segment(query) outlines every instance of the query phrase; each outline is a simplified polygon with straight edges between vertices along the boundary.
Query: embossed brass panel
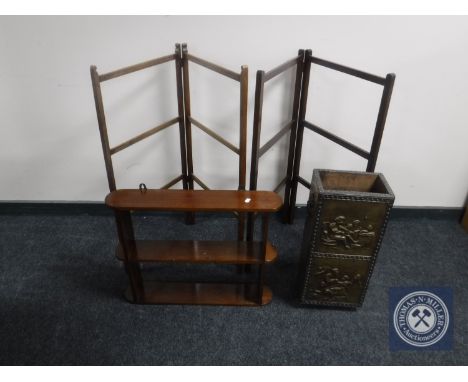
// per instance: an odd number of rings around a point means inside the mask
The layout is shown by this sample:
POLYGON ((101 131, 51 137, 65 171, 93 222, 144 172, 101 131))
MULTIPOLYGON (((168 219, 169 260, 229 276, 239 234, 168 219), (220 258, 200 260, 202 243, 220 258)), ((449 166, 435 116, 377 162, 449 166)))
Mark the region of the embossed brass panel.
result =
POLYGON ((320 222, 320 240, 317 241, 316 251, 326 253, 337 253, 367 256, 372 256, 376 248, 386 213, 386 203, 377 203, 356 201, 352 203, 348 200, 330 200, 322 207, 320 222))
POLYGON ((333 303, 358 305, 360 301, 361 296, 369 271, 370 261, 356 256, 349 256, 343 255, 339 257, 331 257, 327 255, 317 253, 313 253, 310 259, 309 280, 307 289, 304 298, 305 301, 318 301, 328 304, 333 303))
POLYGON ((376 173, 352 172, 325 170, 314 170, 313 174, 311 191, 308 204, 309 212, 304 231, 300 270, 300 303, 349 307, 357 307, 362 304, 384 233, 391 208, 394 200, 394 196, 383 175, 376 173))

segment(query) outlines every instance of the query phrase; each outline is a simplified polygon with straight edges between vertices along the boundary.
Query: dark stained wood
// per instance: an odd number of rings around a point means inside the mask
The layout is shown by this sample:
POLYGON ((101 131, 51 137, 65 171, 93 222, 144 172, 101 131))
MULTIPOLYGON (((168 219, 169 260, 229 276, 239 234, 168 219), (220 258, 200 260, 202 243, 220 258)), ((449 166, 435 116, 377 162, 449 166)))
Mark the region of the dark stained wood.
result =
POLYGON ((274 189, 273 191, 276 192, 278 192, 282 186, 286 184, 286 179, 288 178, 284 177, 280 182, 274 189))
MULTIPOLYGON (((209 188, 195 176, 193 169, 192 138, 192 124, 223 145, 228 148, 239 156, 239 190, 245 190, 246 186, 247 140, 248 86, 248 66, 241 66, 241 73, 236 73, 211 62, 189 54, 187 48, 186 44, 182 44, 183 87, 185 111, 186 148, 187 156, 188 189, 194 189, 194 182, 198 183, 205 190, 209 188), (191 61, 223 75, 227 76, 240 82, 240 125, 239 148, 199 121, 192 117, 190 105, 189 68, 189 61, 191 61)), ((242 214, 238 214, 239 225, 238 228, 238 236, 240 240, 243 240, 245 228, 244 227, 245 216, 242 214)), ((190 223, 194 223, 194 217, 191 218, 190 223)))
POLYGON ((161 189, 168 189, 170 188, 174 185, 178 183, 179 181, 183 180, 183 175, 180 175, 161 187, 161 189))
MULTIPOLYGON (((181 165, 182 175, 183 189, 187 190, 188 188, 187 155, 186 138, 185 117, 183 88, 182 69, 182 53, 181 46, 178 42, 175 47, 175 62, 176 78, 177 100, 178 107, 179 125, 179 139, 180 143, 181 165)), ((186 220, 190 220, 190 216, 186 216, 186 220)))
POLYGON ((247 160, 246 156, 247 152, 247 122, 248 114, 248 67, 243 65, 241 69, 240 92, 240 123, 239 156, 240 154, 239 163, 239 190, 245 190, 246 184, 246 166, 247 160))
MULTIPOLYGON (((260 139, 262 118, 263 101, 264 83, 265 72, 260 70, 261 71, 257 71, 256 78, 255 98, 254 115, 253 127, 251 159, 250 182, 249 189, 253 191, 257 189, 258 170, 259 158, 260 139)), ((253 240, 254 218, 253 214, 248 214, 247 221, 247 240, 253 240)))
POLYGON ((106 205, 114 209, 130 211, 130 210, 163 211, 188 211, 197 212, 206 211, 219 212, 226 211, 249 212, 275 212, 281 207, 282 203, 281 199, 276 193, 269 191, 238 191, 220 190, 216 191, 212 190, 207 191, 203 190, 159 190, 149 189, 143 192, 135 189, 119 189, 108 194, 105 200, 106 205))
POLYGON ((466 207, 465 210, 461 223, 463 228, 464 228, 467 233, 468 231, 468 207, 466 207))
MULTIPOLYGON (((144 304, 160 304, 217 305, 240 306, 258 306, 258 302, 255 295, 256 288, 256 284, 204 283, 161 282, 156 282, 146 281, 144 285, 145 294, 142 300, 137 303, 144 304)), ((264 287, 261 305, 265 305, 271 302, 272 298, 272 292, 268 287, 264 287)), ((125 294, 126 298, 131 302, 134 302, 128 289, 125 294)))
POLYGON ((293 182, 293 174, 294 158, 297 135, 299 115, 300 100, 302 85, 303 70, 304 64, 305 53, 302 49, 298 51, 298 61, 296 71, 295 86, 293 102, 292 114, 291 118, 293 122, 291 129, 288 152, 288 159, 285 183, 283 216, 283 220, 287 221, 289 217, 290 202, 291 190, 293 182))
POLYGON ((99 81, 102 82, 115 78, 128 74, 144 69, 164 63, 175 59, 175 54, 169 55, 147 61, 137 64, 122 68, 99 76, 99 81))
POLYGON ((297 193, 298 181, 300 166, 302 147, 304 128, 304 122, 306 113, 309 84, 310 70, 312 54, 312 50, 306 50, 305 53, 301 91, 301 95, 298 119, 296 142, 294 157, 293 173, 291 189, 289 201, 289 209, 287 212, 287 222, 293 223, 297 193))
POLYGON ((269 214, 263 212, 262 217, 262 239, 261 243, 263 258, 264 261, 259 264, 258 269, 259 267, 258 276, 258 288, 257 301, 260 306, 262 304, 264 284, 265 273, 265 269, 264 265, 266 261, 266 257, 268 250, 268 226, 269 214))
POLYGON ((193 180, 201 187, 205 190, 210 190, 210 188, 202 181, 195 175, 193 175, 193 180))
POLYGON ((288 69, 293 67, 297 65, 298 61, 301 58, 297 57, 295 58, 290 60, 265 73, 265 82, 269 81, 270 80, 288 69))
POLYGON ((179 117, 176 117, 159 125, 140 134, 122 143, 115 147, 110 149, 110 154, 112 155, 130 146, 163 130, 171 126, 179 121, 179 117))
POLYGON ((306 180, 303 178, 299 176, 298 177, 298 182, 304 186, 309 189, 311 188, 311 183, 306 180))
POLYGON ((263 103, 264 83, 265 71, 257 71, 256 82, 255 97, 254 120, 253 126, 252 149, 251 162, 250 185, 250 190, 257 190, 258 169, 260 141, 262 118, 263 103))
MULTIPOLYGON (((190 117, 191 115, 190 88, 189 66, 187 44, 183 43, 181 46, 182 50, 181 55, 183 91, 184 112, 185 132, 187 171, 187 185, 189 190, 194 190, 194 180, 193 178, 194 174, 193 163, 192 140, 192 133, 190 117)), ((185 218, 186 224, 195 224, 195 215, 192 213, 188 213, 185 218)))
POLYGON ((244 213, 233 212, 235 213, 238 219, 238 240, 240 241, 244 241, 245 239, 245 230, 246 214, 244 213))
POLYGON ((370 153, 359 147, 321 128, 307 121, 304 121, 304 126, 314 132, 330 140, 351 151, 356 154, 366 159, 369 159, 370 153))
POLYGON ((234 152, 239 155, 241 150, 226 140, 218 134, 192 117, 188 117, 191 123, 196 126, 201 130, 219 142, 234 152))
POLYGON ((101 87, 100 86, 99 77, 96 66, 91 66, 90 71, 93 89, 96 110, 102 146, 108 182, 109 187, 110 191, 116 190, 116 186, 114 173, 108 137, 107 128, 102 97, 101 87))
POLYGON ((384 129, 389 107, 394 84, 395 80, 395 74, 391 73, 386 76, 385 83, 378 114, 377 120, 370 152, 369 159, 366 171, 371 172, 375 171, 376 163, 380 147, 384 129))
POLYGON ((119 241, 122 251, 123 258, 126 271, 129 278, 131 291, 133 299, 133 301, 139 302, 142 300, 144 292, 140 264, 130 261, 136 258, 136 249, 133 226, 130 213, 126 211, 114 211, 115 215, 119 241))
POLYGON ((186 141, 187 168, 188 176, 188 183, 189 189, 193 190, 193 164, 192 143, 191 120, 190 86, 189 73, 188 57, 187 45, 182 43, 182 54, 183 76, 183 91, 184 97, 185 119, 186 141))
POLYGON ((239 81, 241 80, 241 76, 240 74, 228 69, 221 66, 200 58, 189 54, 187 56, 188 60, 189 60, 202 66, 206 68, 228 77, 234 80, 239 81))
MULTIPOLYGON (((239 183, 238 190, 246 190, 246 179, 247 157, 247 146, 248 102, 248 67, 244 65, 241 67, 240 88, 240 124, 239 147, 239 183)), ((245 240, 245 228, 246 216, 244 213, 240 213, 238 217, 238 240, 242 241, 245 240)))
POLYGON ((263 156, 265 152, 266 152, 279 140, 289 131, 290 131, 293 121, 289 121, 289 122, 285 124, 286 125, 282 127, 279 132, 278 132, 268 141, 259 149, 259 157, 263 156))
POLYGON ((386 79, 382 77, 371 74, 360 70, 354 69, 349 67, 316 57, 311 57, 312 63, 329 68, 335 70, 357 77, 381 85, 385 85, 386 79))
MULTIPOLYGON (((277 250, 268 242, 266 248, 266 255, 264 260, 263 246, 262 242, 229 241, 194 241, 174 240, 170 241, 138 240, 136 243, 136 256, 131 261, 146 262, 196 263, 237 264, 257 264, 274 262, 277 258, 277 250)), ((116 250, 116 255, 119 260, 125 260, 125 254, 122 246, 120 243, 116 250)))
MULTIPOLYGON (((374 171, 383 133, 384 128, 395 78, 395 74, 389 74, 384 78, 352 68, 315 57, 306 53, 305 61, 303 67, 299 114, 296 130, 293 125, 291 134, 290 147, 294 141, 296 146, 293 151, 289 149, 288 167, 285 194, 285 203, 284 207, 285 213, 285 221, 291 223, 294 221, 294 211, 297 193, 297 187, 299 182, 310 189, 310 183, 299 176, 300 160, 302 151, 303 133, 305 127, 334 142, 362 157, 368 160, 366 171, 370 172, 374 171), (305 120, 307 95, 309 82, 310 64, 316 64, 369 81, 385 86, 384 87, 371 148, 369 152, 323 129, 305 120)), ((295 98, 297 93, 297 87, 296 89, 295 98)))

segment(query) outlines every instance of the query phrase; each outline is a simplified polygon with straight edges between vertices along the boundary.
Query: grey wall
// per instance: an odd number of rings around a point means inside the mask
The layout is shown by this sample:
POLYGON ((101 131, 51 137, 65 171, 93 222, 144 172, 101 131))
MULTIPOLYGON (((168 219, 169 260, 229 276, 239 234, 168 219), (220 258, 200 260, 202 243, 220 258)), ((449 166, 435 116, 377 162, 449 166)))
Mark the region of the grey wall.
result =
MULTIPOLYGON (((249 152, 251 140, 255 70, 268 70, 294 56, 299 48, 312 48, 315 55, 380 75, 395 71, 397 78, 377 170, 385 174, 397 196, 396 204, 416 206, 462 206, 468 187, 468 97, 467 86, 468 64, 468 19, 464 17, 236 17, 156 16, 152 17, 0 17, 0 200, 102 200, 108 191, 89 75, 89 65, 96 64, 101 73, 173 52, 174 42, 187 42, 192 53, 238 71, 243 63, 250 66, 249 152)), ((174 64, 170 63, 102 84, 112 146, 177 114, 174 64)), ((322 68, 312 67, 307 119, 365 148, 369 148, 381 91, 381 87, 322 68)), ((141 182, 156 188, 180 173, 177 127, 173 127, 114 156, 118 188, 135 187, 141 182)), ((238 86, 231 80, 222 78, 191 64, 192 114, 227 139, 238 143, 238 86)), ((213 188, 234 188, 236 184, 237 157, 202 132, 194 130, 195 172, 213 188)), ((365 161, 310 132, 305 132, 302 177, 309 179, 314 168, 364 169, 365 161)), ((263 142, 275 134, 290 116, 290 96, 293 75, 291 71, 267 84, 264 109, 263 142)), ((270 189, 283 177, 287 138, 261 159, 259 188, 270 189)), ((297 202, 306 202, 307 191, 301 188, 297 202)))

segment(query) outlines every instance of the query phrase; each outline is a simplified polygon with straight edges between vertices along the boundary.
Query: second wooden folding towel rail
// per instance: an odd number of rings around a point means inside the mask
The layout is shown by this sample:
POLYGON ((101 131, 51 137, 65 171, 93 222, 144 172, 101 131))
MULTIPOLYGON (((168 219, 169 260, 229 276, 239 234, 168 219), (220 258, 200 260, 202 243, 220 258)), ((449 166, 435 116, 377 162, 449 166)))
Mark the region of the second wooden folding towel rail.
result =
MULTIPOLYGON (((300 176, 299 171, 300 169, 304 130, 305 128, 334 142, 367 160, 366 172, 373 172, 375 169, 393 89, 396 74, 390 73, 383 77, 352 68, 313 56, 312 50, 299 50, 298 55, 269 71, 258 70, 256 76, 255 103, 253 129, 250 181, 250 190, 257 190, 259 159, 274 145, 290 131, 287 170, 285 176, 273 191, 278 192, 284 185, 284 221, 291 224, 294 220, 298 184, 304 185, 308 189, 312 188, 310 182, 300 176), (310 80, 310 72, 312 64, 320 66, 371 82, 383 87, 381 99, 376 122, 373 132, 371 148, 367 151, 349 142, 306 120, 307 102, 310 80), (277 76, 292 68, 296 70, 293 98, 293 108, 290 121, 260 148, 260 142, 262 123, 263 99, 265 84, 277 76)), ((249 214, 247 226, 247 238, 252 237, 255 214, 249 214)))

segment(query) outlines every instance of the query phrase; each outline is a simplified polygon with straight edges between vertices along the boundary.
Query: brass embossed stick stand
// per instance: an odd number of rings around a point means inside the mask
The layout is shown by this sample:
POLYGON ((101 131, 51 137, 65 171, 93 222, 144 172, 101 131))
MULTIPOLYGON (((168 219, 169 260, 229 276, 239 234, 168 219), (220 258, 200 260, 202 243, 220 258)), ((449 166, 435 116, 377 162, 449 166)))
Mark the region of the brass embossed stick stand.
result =
POLYGON ((180 304, 239 305, 256 306, 271 302, 272 292, 264 285, 264 266, 277 258, 277 252, 268 241, 268 214, 278 210, 283 202, 274 192, 245 191, 246 171, 246 152, 248 68, 243 65, 239 74, 188 53, 186 45, 176 44, 176 53, 107 73, 99 75, 95 66, 90 67, 100 133, 110 192, 105 203, 114 210, 119 240, 116 255, 124 264, 130 283, 126 296, 131 302, 146 304, 180 304), (178 116, 135 137, 115 147, 110 148, 101 90, 102 82, 174 60, 177 89, 178 116), (181 174, 158 190, 149 190, 142 184, 139 189, 117 189, 111 157, 124 149, 177 123, 179 127, 181 162, 181 174), (190 105, 189 62, 195 63, 240 83, 240 122, 239 147, 235 146, 193 117, 190 105), (185 211, 187 223, 194 223, 194 213, 199 211, 220 212, 234 212, 238 219, 238 238, 233 241, 141 241, 135 239, 131 215, 131 211, 185 211), (239 156, 239 178, 238 191, 211 191, 194 173, 192 151, 192 124, 239 156), (145 262, 158 263, 237 264, 240 271, 247 265, 257 266, 257 278, 251 282, 225 283, 179 282, 155 282, 142 279, 140 264, 145 262), (244 222, 246 213, 262 214, 262 236, 260 241, 254 241, 252 236, 246 243, 244 222), (168 190, 182 180, 183 190, 168 190), (198 184, 204 190, 194 190, 194 183, 198 184))
POLYGON ((382 174, 375 173, 322 170, 314 170, 312 180, 307 217, 302 246, 300 272, 300 303, 307 304, 346 307, 360 307, 363 301, 385 230, 389 214, 394 201, 394 195, 382 174))

